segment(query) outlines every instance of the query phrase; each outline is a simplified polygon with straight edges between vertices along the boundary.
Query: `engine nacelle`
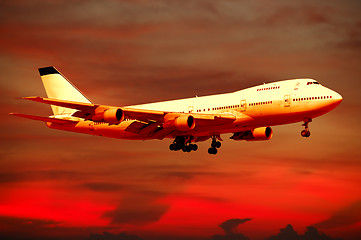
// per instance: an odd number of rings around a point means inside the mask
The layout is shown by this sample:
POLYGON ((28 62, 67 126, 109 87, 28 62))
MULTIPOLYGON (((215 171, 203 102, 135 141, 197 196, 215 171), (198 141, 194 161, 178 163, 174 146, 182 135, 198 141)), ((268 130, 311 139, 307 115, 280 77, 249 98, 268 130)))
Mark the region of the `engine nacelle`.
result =
POLYGON ((166 120, 165 121, 163 125, 163 128, 168 129, 175 129, 181 131, 186 131, 194 129, 195 125, 195 120, 193 116, 189 115, 181 115, 172 119, 166 120))
POLYGON ((267 140, 271 139, 273 134, 271 127, 259 127, 261 128, 256 128, 252 130, 243 132, 239 132, 235 133, 234 134, 230 139, 239 140, 254 141, 267 140))
POLYGON ((100 110, 96 111, 96 113, 92 118, 93 121, 98 122, 105 122, 111 124, 116 124, 124 120, 124 113, 122 109, 118 108, 106 108, 108 109, 100 110))

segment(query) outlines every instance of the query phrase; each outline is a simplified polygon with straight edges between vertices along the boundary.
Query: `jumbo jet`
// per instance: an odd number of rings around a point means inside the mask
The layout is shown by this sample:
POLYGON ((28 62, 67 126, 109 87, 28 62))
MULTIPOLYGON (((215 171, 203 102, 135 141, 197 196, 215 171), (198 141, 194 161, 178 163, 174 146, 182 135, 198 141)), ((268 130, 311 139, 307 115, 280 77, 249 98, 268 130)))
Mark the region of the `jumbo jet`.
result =
POLYGON ((135 105, 129 106, 113 106, 94 104, 55 68, 51 66, 38 69, 48 98, 42 97, 24 97, 24 99, 51 105, 53 115, 47 117, 15 113, 9 114, 45 122, 49 128, 68 131, 122 139, 142 140, 171 138, 175 140, 169 146, 169 150, 188 152, 195 151, 199 148, 195 143, 211 139, 211 146, 208 150, 208 154, 216 154, 221 145, 221 134, 233 133, 230 139, 252 141, 267 140, 271 139, 273 132, 270 126, 299 122, 303 122, 304 129, 301 133, 302 137, 310 137, 309 124, 313 119, 330 111, 340 104, 342 100, 342 95, 323 86, 313 79, 298 79, 279 81, 256 86, 230 93, 135 105))

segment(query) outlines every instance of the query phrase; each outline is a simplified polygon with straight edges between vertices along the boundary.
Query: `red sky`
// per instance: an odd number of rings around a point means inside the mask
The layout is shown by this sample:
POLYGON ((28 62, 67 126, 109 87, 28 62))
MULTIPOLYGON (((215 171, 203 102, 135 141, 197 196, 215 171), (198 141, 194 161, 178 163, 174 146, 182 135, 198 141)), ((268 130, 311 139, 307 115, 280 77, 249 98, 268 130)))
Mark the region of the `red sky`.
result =
POLYGON ((218 224, 230 219, 252 219, 239 225, 237 231, 251 239, 264 239, 276 234, 289 223, 300 235, 311 225, 332 238, 361 239, 361 143, 360 139, 361 29, 360 1, 218 1, 40 1, 15 1, 0 1, 0 85, 1 89, 0 142, 0 236, 13 236, 25 239, 85 239, 94 234, 106 231, 115 234, 125 232, 146 239, 207 239, 224 233, 218 224), (94 102, 119 106, 228 92, 272 81, 305 77, 315 78, 322 84, 340 93, 344 99, 341 105, 330 113, 315 119, 310 125, 312 135, 308 140, 300 137, 301 123, 274 127, 274 139, 264 142, 234 142, 225 135, 221 152, 214 157, 207 154, 209 142, 199 143, 199 151, 186 154, 167 150, 171 140, 157 141, 124 141, 51 130, 41 123, 9 116, 9 112, 50 115, 49 106, 14 99, 23 96, 46 96, 36 68, 54 65, 94 102))

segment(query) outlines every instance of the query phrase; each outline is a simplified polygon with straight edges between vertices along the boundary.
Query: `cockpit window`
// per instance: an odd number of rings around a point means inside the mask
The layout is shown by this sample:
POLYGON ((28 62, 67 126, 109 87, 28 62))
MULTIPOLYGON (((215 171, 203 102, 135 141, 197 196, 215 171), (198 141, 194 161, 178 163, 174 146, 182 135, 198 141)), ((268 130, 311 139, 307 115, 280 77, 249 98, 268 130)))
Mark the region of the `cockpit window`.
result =
POLYGON ((312 81, 314 82, 307 82, 307 85, 316 84, 320 85, 319 84, 317 81, 312 81))

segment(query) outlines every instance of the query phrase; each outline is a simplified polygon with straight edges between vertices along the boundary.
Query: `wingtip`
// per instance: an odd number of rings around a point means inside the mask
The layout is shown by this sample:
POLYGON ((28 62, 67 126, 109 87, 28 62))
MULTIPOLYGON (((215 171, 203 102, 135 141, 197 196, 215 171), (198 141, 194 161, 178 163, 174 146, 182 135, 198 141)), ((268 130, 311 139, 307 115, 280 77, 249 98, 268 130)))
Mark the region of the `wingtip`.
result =
POLYGON ((14 113, 12 112, 7 114, 10 114, 8 115, 15 116, 20 116, 22 115, 18 113, 14 113))
POLYGON ((35 100, 41 98, 37 96, 30 96, 28 97, 20 97, 19 99, 31 100, 35 100))
POLYGON ((38 70, 40 74, 40 76, 42 76, 52 74, 60 74, 53 66, 49 66, 47 67, 39 68, 38 70))

